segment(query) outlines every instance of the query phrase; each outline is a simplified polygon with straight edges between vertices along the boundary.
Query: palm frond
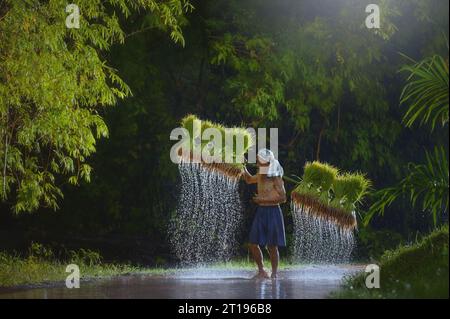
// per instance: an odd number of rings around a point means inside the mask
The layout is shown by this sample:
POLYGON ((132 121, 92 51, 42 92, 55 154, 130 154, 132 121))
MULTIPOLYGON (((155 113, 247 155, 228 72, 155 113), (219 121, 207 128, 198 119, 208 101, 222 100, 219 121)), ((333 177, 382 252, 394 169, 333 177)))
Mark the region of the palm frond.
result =
POLYGON ((417 122, 421 125, 430 124, 433 131, 438 122, 443 126, 449 121, 449 72, 448 61, 445 61, 443 57, 437 55, 412 64, 404 66, 400 71, 409 73, 406 85, 401 93, 400 104, 410 104, 405 114, 403 120, 406 126, 410 127, 417 122))
POLYGON ((426 152, 426 162, 423 164, 409 164, 409 175, 401 181, 397 186, 387 188, 374 193, 375 201, 362 222, 366 226, 375 215, 383 215, 385 211, 386 207, 390 206, 398 197, 405 195, 409 196, 412 206, 415 207, 421 202, 420 209, 431 213, 435 225, 437 225, 437 221, 440 214, 447 212, 449 207, 449 166, 447 153, 443 147, 438 148, 436 147, 432 153, 426 152))

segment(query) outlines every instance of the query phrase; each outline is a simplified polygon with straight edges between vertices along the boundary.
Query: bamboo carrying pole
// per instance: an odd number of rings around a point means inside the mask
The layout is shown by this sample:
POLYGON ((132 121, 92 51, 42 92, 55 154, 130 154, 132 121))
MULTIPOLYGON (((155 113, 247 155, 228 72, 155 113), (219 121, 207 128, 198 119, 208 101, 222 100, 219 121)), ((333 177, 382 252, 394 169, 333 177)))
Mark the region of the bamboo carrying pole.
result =
MULTIPOLYGON (((287 181, 288 182, 295 183, 293 184, 298 184, 299 182, 299 181, 289 177, 285 175, 283 175, 283 179, 287 181)), ((252 167, 257 167, 257 165, 255 164, 246 163, 246 165, 248 165, 252 167)))
POLYGON ((283 175, 283 179, 289 182, 296 184, 298 184, 298 181, 295 180, 285 175, 283 175))

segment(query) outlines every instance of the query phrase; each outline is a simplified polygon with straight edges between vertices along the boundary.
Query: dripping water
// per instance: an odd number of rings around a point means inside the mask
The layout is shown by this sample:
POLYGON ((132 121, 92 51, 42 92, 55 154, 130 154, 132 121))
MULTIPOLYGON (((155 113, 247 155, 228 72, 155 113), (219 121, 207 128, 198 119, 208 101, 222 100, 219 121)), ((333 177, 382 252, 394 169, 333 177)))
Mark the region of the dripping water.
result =
POLYGON ((205 168, 201 163, 193 163, 183 162, 178 165, 181 178, 181 193, 175 217, 171 220, 169 231, 169 240, 174 253, 183 265, 199 265, 214 262, 222 262, 229 261, 237 247, 236 236, 242 223, 243 217, 241 203, 238 190, 239 180, 231 178, 218 171, 205 168))
POLYGON ((353 230, 344 228, 333 222, 319 217, 312 212, 310 208, 299 205, 292 202, 291 207, 293 214, 294 232, 293 255, 294 261, 302 263, 342 264, 350 262, 352 252, 355 246, 355 240, 353 230))

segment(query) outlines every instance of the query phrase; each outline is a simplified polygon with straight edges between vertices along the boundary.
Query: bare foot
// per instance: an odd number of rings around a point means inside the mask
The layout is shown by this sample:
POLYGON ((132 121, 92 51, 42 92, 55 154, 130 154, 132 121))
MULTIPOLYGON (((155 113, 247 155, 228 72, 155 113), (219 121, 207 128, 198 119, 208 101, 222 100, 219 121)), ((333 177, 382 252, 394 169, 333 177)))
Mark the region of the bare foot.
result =
POLYGON ((272 273, 271 275, 271 279, 277 279, 278 278, 277 273, 272 273))
POLYGON ((270 278, 266 271, 262 270, 263 271, 259 271, 254 277, 251 278, 254 279, 268 279, 270 278))

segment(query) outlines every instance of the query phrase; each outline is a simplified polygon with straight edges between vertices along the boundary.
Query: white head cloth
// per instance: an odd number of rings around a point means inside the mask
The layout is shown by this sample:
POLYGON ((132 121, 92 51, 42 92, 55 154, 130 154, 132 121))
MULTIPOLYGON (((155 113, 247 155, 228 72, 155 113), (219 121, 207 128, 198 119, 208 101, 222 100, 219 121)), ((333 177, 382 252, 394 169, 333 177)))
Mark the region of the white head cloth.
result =
POLYGON ((264 174, 265 173, 266 173, 268 177, 275 177, 277 176, 282 177, 284 173, 284 171, 281 165, 277 159, 275 159, 274 154, 271 150, 265 148, 258 151, 258 156, 262 161, 270 163, 268 167, 260 167, 260 172, 264 174))

